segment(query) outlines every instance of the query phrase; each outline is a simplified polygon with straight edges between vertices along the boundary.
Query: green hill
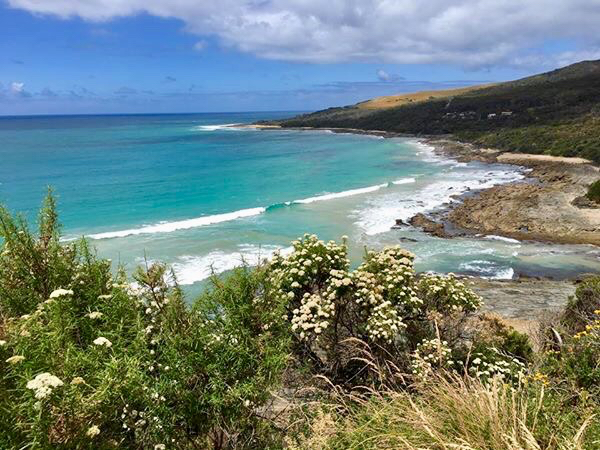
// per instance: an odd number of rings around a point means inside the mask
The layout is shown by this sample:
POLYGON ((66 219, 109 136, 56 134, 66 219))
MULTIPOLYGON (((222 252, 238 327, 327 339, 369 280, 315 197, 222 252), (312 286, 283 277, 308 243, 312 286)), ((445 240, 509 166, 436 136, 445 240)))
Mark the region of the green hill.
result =
POLYGON ((434 135, 451 134, 459 139, 482 145, 518 152, 584 157, 600 163, 600 61, 584 61, 560 69, 514 81, 469 90, 453 95, 435 97, 422 101, 405 103, 398 106, 382 108, 363 108, 364 102, 350 106, 328 109, 276 122, 283 127, 353 128, 367 130, 377 130, 418 135, 434 135))

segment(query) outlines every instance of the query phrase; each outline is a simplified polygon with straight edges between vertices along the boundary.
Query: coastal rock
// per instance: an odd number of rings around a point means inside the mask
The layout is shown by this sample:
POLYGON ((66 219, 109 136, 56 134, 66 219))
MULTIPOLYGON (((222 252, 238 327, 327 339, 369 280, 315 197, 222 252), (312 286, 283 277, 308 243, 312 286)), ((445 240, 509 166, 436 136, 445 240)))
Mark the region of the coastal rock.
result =
POLYGON ((420 228, 424 231, 434 236, 440 237, 444 238, 449 237, 445 230, 444 225, 435 221, 421 213, 418 213, 409 220, 410 225, 420 228))
POLYGON ((530 167, 529 178, 522 182, 496 186, 482 191, 474 196, 463 197, 463 201, 452 209, 447 216, 447 221, 453 225, 477 233, 502 235, 519 239, 527 239, 563 243, 586 243, 600 245, 600 205, 591 205, 581 199, 587 191, 587 186, 598 178, 598 169, 592 165, 570 160, 566 158, 554 159, 550 157, 540 158, 522 154, 510 156, 510 162, 530 167))
POLYGON ((600 208, 600 203, 595 202, 591 200, 586 196, 579 196, 574 199, 572 203, 575 206, 579 208, 586 209, 596 209, 600 208))

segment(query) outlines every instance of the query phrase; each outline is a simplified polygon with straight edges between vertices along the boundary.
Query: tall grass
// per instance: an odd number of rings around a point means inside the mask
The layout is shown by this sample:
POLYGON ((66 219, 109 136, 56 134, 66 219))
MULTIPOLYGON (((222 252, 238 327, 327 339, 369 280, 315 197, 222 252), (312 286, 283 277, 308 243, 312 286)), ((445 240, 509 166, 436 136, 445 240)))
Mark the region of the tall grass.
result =
POLYGON ((413 449, 508 450, 579 449, 590 448, 583 442, 586 430, 595 417, 589 415, 583 422, 564 414, 556 414, 557 399, 541 385, 530 386, 524 385, 513 386, 503 384, 497 379, 485 384, 472 377, 444 376, 440 374, 424 383, 414 386, 414 391, 392 391, 380 392, 358 401, 356 397, 335 400, 336 406, 345 405, 345 409, 335 411, 335 421, 331 412, 318 414, 310 427, 314 430, 327 429, 319 434, 328 438, 316 448, 314 438, 309 438, 301 444, 300 448, 345 449, 413 449))

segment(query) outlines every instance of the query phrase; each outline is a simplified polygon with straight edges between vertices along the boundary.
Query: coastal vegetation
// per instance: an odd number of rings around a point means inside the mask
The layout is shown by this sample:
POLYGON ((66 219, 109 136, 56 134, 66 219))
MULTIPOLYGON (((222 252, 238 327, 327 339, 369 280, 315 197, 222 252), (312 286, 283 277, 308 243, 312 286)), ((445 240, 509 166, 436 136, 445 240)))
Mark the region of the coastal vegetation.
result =
POLYGON ((367 449, 371 448, 556 449, 600 448, 600 419, 597 415, 600 378, 600 282, 597 277, 582 283, 564 313, 540 325, 539 334, 529 337, 507 326, 500 318, 480 313, 483 300, 470 289, 468 280, 452 275, 417 274, 413 267, 414 255, 398 247, 366 252, 361 266, 350 268, 345 240, 324 242, 309 234, 294 242, 291 255, 277 255, 255 267, 242 266, 223 276, 213 276, 209 288, 193 302, 186 300, 173 272, 160 263, 147 262, 129 278, 121 267, 113 272, 110 261, 99 258, 85 240, 62 243, 55 201, 49 194, 41 210, 36 232, 25 221, 0 207, 0 383, 0 449, 141 448, 148 449, 228 448, 367 449))
POLYGON ((600 163, 600 61, 585 61, 560 69, 515 81, 451 92, 446 96, 438 94, 419 101, 401 101, 402 95, 388 97, 339 108, 332 108, 275 122, 284 127, 351 128, 362 130, 379 130, 394 133, 418 135, 453 135, 458 139, 511 152, 546 154, 557 156, 578 156, 600 163))
POLYGON ((600 180, 598 180, 590 185, 588 189, 587 197, 588 199, 597 203, 600 203, 600 180))

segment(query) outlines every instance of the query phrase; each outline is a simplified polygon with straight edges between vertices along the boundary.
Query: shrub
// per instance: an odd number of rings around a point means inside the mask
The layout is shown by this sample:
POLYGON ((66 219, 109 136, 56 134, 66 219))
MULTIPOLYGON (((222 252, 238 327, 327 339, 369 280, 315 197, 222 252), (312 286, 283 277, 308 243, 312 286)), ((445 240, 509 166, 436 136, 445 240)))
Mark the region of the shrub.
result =
POLYGON ((282 330, 283 306, 267 295, 264 271, 240 268, 225 280, 213 279, 214 286, 189 309, 171 273, 160 263, 137 270, 134 283, 129 282, 122 271, 112 277, 109 262, 97 259, 84 242, 60 246, 53 201, 49 198, 44 209, 39 236, 33 236, 21 219, 14 220, 2 210, 4 246, 0 266, 0 303, 3 319, 0 329, 0 448, 183 448, 268 447, 279 438, 269 422, 260 418, 259 411, 271 397, 270 391, 277 387, 287 360, 288 337, 282 330))
MULTIPOLYGON (((453 349, 467 345, 467 318, 481 306, 481 299, 454 276, 425 275, 417 277, 413 268, 413 255, 398 247, 387 248, 379 252, 368 252, 363 263, 354 271, 350 271, 345 242, 339 245, 332 241, 325 243, 313 235, 306 235, 294 243, 294 251, 286 257, 277 255, 268 267, 270 280, 280 301, 285 302, 294 342, 293 347, 300 360, 309 363, 314 371, 330 377, 334 382, 356 384, 368 382, 370 374, 364 363, 364 349, 380 363, 387 362, 393 378, 399 373, 410 373, 414 368, 414 353, 419 348, 430 345, 433 340, 453 349)), ((460 353, 466 355, 464 348, 460 353)))
POLYGON ((589 199, 597 203, 600 203, 600 180, 598 180, 590 185, 588 189, 587 195, 588 199, 589 199))
POLYGON ((600 309, 600 277, 589 277, 579 284, 576 290, 574 297, 571 297, 561 317, 561 325, 565 327, 569 332, 574 333, 580 331, 593 319, 594 311, 600 309))

